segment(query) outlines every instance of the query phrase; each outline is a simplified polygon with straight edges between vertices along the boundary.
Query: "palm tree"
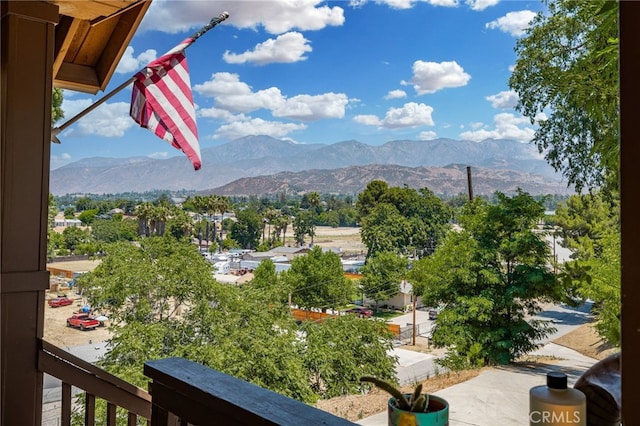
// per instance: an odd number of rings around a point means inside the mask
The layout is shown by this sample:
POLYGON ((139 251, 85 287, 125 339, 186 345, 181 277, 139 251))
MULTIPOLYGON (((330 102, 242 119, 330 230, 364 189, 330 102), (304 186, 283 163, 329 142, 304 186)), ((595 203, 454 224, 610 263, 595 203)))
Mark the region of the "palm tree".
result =
POLYGON ((228 197, 222 196, 218 196, 218 211, 221 213, 220 228, 219 251, 221 251, 223 239, 223 224, 224 216, 225 212, 229 211, 231 207, 231 204, 228 197))
POLYGON ((202 238, 202 234, 201 230, 202 230, 201 224, 203 215, 206 211, 206 198, 198 195, 197 195, 192 198, 192 203, 196 212, 201 216, 199 228, 200 232, 198 233, 199 247, 201 250, 202 238))
POLYGON ((282 224, 283 232, 283 246, 286 246, 286 235, 288 227, 288 225, 292 223, 292 217, 286 214, 284 214, 280 216, 282 224))
POLYGON ((271 241, 271 225, 274 220, 277 216, 277 212, 274 208, 268 207, 263 214, 265 221, 268 225, 268 230, 267 234, 271 241))
POLYGON ((311 207, 312 213, 311 217, 310 230, 309 234, 311 238, 311 246, 313 246, 314 237, 315 233, 315 217, 317 212, 317 208, 320 204, 321 200, 320 193, 313 191, 308 194, 308 200, 311 207))
POLYGON ((138 235, 143 235, 149 237, 149 227, 148 222, 153 206, 150 202, 146 202, 141 204, 136 208, 135 213, 138 219, 138 235))

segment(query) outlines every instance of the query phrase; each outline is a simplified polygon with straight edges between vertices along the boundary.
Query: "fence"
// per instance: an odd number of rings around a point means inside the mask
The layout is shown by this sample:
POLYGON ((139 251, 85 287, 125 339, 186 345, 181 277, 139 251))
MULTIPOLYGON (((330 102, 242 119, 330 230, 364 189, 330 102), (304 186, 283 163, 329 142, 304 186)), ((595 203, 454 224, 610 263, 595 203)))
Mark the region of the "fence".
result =
MULTIPOLYGON (((397 335, 397 340, 404 344, 408 344, 412 342, 413 336, 413 324, 401 327, 399 325, 399 332, 395 335, 397 335)), ((416 325, 416 336, 425 337, 429 339, 431 338, 431 323, 426 322, 417 324, 416 325)))

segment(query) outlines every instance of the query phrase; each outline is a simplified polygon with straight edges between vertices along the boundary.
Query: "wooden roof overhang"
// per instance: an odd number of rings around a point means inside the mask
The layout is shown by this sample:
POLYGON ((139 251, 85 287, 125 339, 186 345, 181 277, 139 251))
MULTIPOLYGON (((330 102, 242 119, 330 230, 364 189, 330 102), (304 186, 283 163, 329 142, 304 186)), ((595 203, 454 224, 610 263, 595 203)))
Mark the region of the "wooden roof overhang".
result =
POLYGON ((117 65, 151 3, 151 0, 105 0, 89 1, 67 0, 51 0, 47 2, 59 6, 59 21, 55 29, 55 45, 53 71, 54 87, 95 94, 100 90, 104 91, 117 65))

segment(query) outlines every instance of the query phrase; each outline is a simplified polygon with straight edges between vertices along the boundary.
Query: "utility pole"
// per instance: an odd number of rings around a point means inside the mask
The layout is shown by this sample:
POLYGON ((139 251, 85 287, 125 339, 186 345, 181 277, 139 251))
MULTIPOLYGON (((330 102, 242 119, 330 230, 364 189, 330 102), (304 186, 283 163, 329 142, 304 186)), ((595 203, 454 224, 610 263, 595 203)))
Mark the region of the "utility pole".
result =
POLYGON ((466 170, 467 170, 468 190, 469 197, 469 201, 472 202, 473 200, 473 188, 472 184, 471 167, 469 166, 467 166, 466 170))
POLYGON ((413 326, 412 341, 412 345, 415 346, 416 344, 416 308, 417 302, 416 304, 417 297, 415 293, 414 293, 412 288, 413 308, 413 326))

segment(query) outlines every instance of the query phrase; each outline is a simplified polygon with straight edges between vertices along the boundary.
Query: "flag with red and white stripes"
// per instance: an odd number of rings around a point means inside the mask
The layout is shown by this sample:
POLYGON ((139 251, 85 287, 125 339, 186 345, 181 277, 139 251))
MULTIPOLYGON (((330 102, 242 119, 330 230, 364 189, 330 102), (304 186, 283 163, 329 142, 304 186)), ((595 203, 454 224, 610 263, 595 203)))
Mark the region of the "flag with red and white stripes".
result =
POLYGON ((191 89, 189 73, 184 49, 195 40, 188 38, 161 57, 151 62, 142 70, 135 75, 130 110, 131 117, 142 127, 147 128, 159 137, 184 152, 193 165, 195 170, 199 170, 201 166, 201 159, 195 115, 195 111, 191 89))

